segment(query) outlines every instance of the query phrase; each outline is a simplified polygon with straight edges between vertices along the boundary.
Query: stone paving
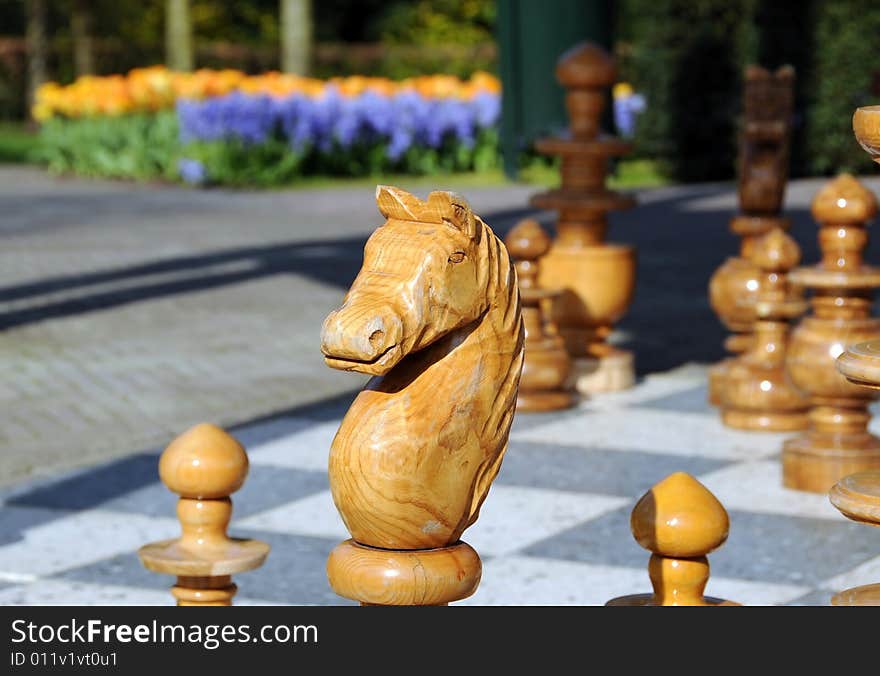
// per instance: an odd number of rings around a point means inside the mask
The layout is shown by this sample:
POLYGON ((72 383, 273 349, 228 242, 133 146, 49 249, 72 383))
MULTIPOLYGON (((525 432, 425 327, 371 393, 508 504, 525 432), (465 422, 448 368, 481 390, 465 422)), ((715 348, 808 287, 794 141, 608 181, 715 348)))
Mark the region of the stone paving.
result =
MULTIPOLYGON (((320 358, 317 339, 324 316, 339 300, 359 267, 364 239, 381 222, 369 187, 258 192, 211 190, 56 178, 30 168, 0 166, 0 486, 157 447, 196 422, 207 420, 226 426, 251 421, 343 395, 359 387, 358 378, 326 369, 320 358)), ((663 371, 691 362, 706 364, 720 357, 723 332, 708 307, 705 288, 710 274, 737 246, 725 223, 736 207, 734 185, 704 185, 656 189, 639 193, 641 207, 612 217, 611 238, 638 244, 640 284, 636 300, 617 337, 636 349, 641 374, 663 371)), ((501 188, 460 189, 480 215, 502 235, 525 213, 535 186, 515 185, 501 188)), ((808 260, 815 260, 815 227, 808 214, 809 201, 821 181, 793 181, 785 205, 808 260)), ((422 184, 401 186, 424 196, 429 189, 422 184)), ((879 180, 870 177, 868 184, 876 191, 879 180)), ((537 214, 550 226, 551 214, 537 214)), ((868 255, 876 260, 876 241, 868 255)))

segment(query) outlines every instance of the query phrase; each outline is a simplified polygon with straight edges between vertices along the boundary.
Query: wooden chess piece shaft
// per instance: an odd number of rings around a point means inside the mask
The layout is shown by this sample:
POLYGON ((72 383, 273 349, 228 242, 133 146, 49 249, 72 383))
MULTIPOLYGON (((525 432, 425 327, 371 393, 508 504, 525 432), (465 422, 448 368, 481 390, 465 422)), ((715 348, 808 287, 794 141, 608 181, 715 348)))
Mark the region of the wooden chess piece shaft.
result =
POLYGON ((880 285, 880 270, 863 264, 863 254, 867 241, 866 223, 877 213, 877 203, 872 193, 850 175, 845 174, 836 178, 819 191, 813 202, 812 213, 820 225, 819 238, 822 260, 817 266, 797 268, 789 277, 795 283, 815 290, 811 302, 813 313, 802 320, 791 334, 786 363, 792 382, 810 396, 809 431, 785 442, 783 450, 783 481, 786 488, 825 493, 840 479, 852 473, 880 467, 880 440, 866 430, 871 417, 867 407, 877 394, 848 382, 837 370, 835 359, 854 343, 880 338, 880 319, 871 317, 872 291, 880 285))
MULTIPOLYGON (((753 246, 757 239, 776 228, 789 229, 789 220, 780 216, 788 174, 788 163, 793 102, 794 70, 789 66, 782 67, 774 73, 753 65, 746 68, 744 92, 744 121, 740 134, 738 172, 738 194, 740 213, 731 220, 730 230, 741 237, 740 254, 727 259, 712 276, 709 285, 709 303, 726 328, 733 332, 725 341, 725 349, 737 356, 751 347, 760 272, 751 260, 753 246)), ((709 370, 709 402, 717 406, 721 404, 727 371, 733 360, 728 357, 709 370)))
POLYGON ((524 334, 516 275, 505 246, 459 195, 433 191, 425 202, 398 188, 379 186, 376 197, 380 212, 387 220, 368 238, 362 268, 340 307, 325 319, 320 347, 328 367, 374 375, 354 400, 331 445, 329 463, 330 487, 337 509, 353 538, 336 547, 327 561, 328 580, 336 593, 368 605, 444 605, 473 594, 482 575, 479 555, 459 537, 475 521, 506 450, 522 366, 524 334))
POLYGON ((582 42, 561 56, 556 67, 556 77, 566 90, 566 103, 570 126, 566 137, 539 139, 534 146, 539 153, 561 157, 561 188, 532 196, 531 204, 539 208, 558 211, 557 235, 542 262, 539 280, 541 287, 564 290, 553 304, 553 318, 573 360, 577 390, 585 394, 631 387, 635 378, 633 354, 607 343, 613 326, 623 316, 633 300, 636 277, 636 256, 634 246, 606 242, 607 212, 634 207, 635 199, 606 189, 606 177, 609 158, 626 154, 631 150, 631 145, 600 131, 599 122, 609 88, 616 79, 616 66, 612 57, 597 45, 582 42))
POLYGON ((729 518, 723 506, 709 490, 689 474, 678 471, 657 484, 638 500, 631 514, 631 529, 634 537, 640 545, 651 552, 648 570, 654 594, 639 594, 614 598, 605 605, 614 606, 714 606, 739 604, 703 595, 710 573, 707 554, 721 546, 728 538, 729 518))
POLYGON ((161 455, 159 466, 160 478, 170 490, 180 495, 177 510, 183 534, 177 539, 151 543, 140 548, 138 554, 144 566, 155 572, 176 575, 178 580, 171 591, 179 606, 229 606, 237 589, 230 575, 260 567, 268 555, 269 545, 261 541, 230 538, 226 532, 233 511, 229 495, 241 487, 247 475, 248 461, 244 448, 224 430, 209 424, 199 424, 175 439, 161 455))
POLYGON ((750 262, 760 270, 758 295, 753 307, 757 318, 753 326, 754 335, 750 349, 729 363, 721 401, 722 421, 728 426, 741 429, 764 431, 788 431, 805 429, 808 424, 807 411, 810 403, 803 392, 793 386, 784 368, 790 321, 804 313, 807 306, 799 290, 793 290, 787 280, 787 272, 800 261, 800 250, 796 242, 781 229, 775 229, 757 241, 750 262))
POLYGON ((522 314, 525 331, 525 359, 517 399, 517 410, 531 412, 565 409, 575 405, 577 398, 567 386, 571 362, 555 326, 549 326, 542 308, 559 295, 559 290, 544 289, 538 285, 539 260, 548 250, 551 239, 535 219, 525 219, 516 225, 507 235, 505 243, 515 263, 520 291, 522 314))

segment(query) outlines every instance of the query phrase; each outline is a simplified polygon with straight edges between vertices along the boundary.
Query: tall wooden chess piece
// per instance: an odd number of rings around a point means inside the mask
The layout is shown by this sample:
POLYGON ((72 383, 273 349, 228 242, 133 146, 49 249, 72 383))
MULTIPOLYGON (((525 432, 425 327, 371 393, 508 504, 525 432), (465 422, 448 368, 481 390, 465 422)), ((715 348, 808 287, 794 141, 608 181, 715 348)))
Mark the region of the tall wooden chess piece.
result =
POLYGON ((334 549, 327 562, 328 581, 336 593, 368 605, 443 605, 473 594, 482 575, 479 555, 459 537, 475 521, 506 450, 523 362, 524 335, 516 273, 504 245, 461 197, 447 192, 432 192, 425 202, 395 187, 377 187, 377 204, 386 221, 366 243, 363 266, 340 308, 327 316, 321 333, 321 349, 328 367, 374 375, 352 403, 332 443, 329 461, 330 488, 337 508, 352 537, 334 549))
MULTIPOLYGON (((788 229, 790 221, 780 215, 788 176, 789 151, 793 105, 794 69, 787 65, 772 73, 758 66, 750 66, 745 70, 744 119, 740 135, 739 176, 738 193, 740 213, 731 220, 730 229, 741 237, 740 252, 738 256, 728 258, 715 272, 709 283, 710 304, 725 326, 734 333, 725 340, 725 348, 735 355, 743 353, 751 347, 760 272, 750 259, 755 240, 775 228, 788 229)), ((709 402, 720 406, 728 368, 733 361, 729 357, 711 368, 709 374, 709 402)))
POLYGON ((868 238, 865 225, 878 213, 875 196, 851 175, 842 174, 818 191, 812 205, 813 216, 820 224, 819 243, 823 258, 818 265, 795 269, 789 277, 793 283, 815 289, 811 302, 813 314, 804 318, 794 330, 790 339, 786 365, 793 383, 810 395, 809 431, 785 442, 783 452, 783 479, 785 487, 824 493, 846 475, 880 466, 880 440, 866 430, 871 417, 867 407, 878 394, 849 382, 837 371, 835 359, 852 344, 880 338, 880 319, 871 317, 872 295, 880 284, 880 270, 864 264, 863 254, 868 238))
POLYGON ((654 594, 639 594, 614 598, 605 605, 613 606, 699 606, 740 605, 729 601, 703 596, 709 577, 710 568, 706 555, 721 546, 728 538, 729 518, 724 507, 709 490, 689 474, 678 471, 657 484, 638 500, 631 514, 631 529, 634 537, 641 546, 652 552, 649 562, 648 570, 654 594))
POLYGON ((755 244, 749 261, 762 272, 758 277, 759 288, 754 308, 756 319, 754 323, 754 335, 750 349, 730 362, 727 368, 726 385, 722 392, 722 421, 730 427, 760 431, 789 431, 805 429, 808 424, 807 411, 810 403, 805 394, 794 386, 786 373, 785 362, 790 322, 804 313, 807 307, 800 289, 793 289, 788 281, 786 273, 800 261, 800 249, 795 241, 781 229, 777 228, 762 237, 755 244))
POLYGON ((261 541, 230 538, 226 532, 232 514, 232 503, 229 495, 242 486, 248 472, 248 458, 242 445, 222 429, 209 424, 200 424, 173 440, 160 457, 159 470, 160 478, 170 490, 180 495, 177 512, 182 528, 182 536, 177 539, 152 543, 141 547, 138 553, 143 565, 154 572, 176 575, 177 581, 171 592, 180 606, 229 606, 237 589, 230 575, 260 567, 269 553, 269 545, 261 541))
POLYGON ((625 313, 633 299, 636 277, 636 258, 634 246, 606 242, 607 216, 608 211, 631 208, 636 202, 631 198, 605 188, 608 158, 629 153, 631 145, 600 131, 599 122, 609 88, 616 79, 616 66, 611 56, 595 44, 581 43, 561 56, 556 69, 556 77, 566 90, 566 102, 571 132, 567 137, 542 139, 534 145, 539 153, 561 157, 561 188, 534 195, 530 201, 534 207, 558 211, 557 236, 542 262, 539 280, 541 287, 565 290, 553 305, 553 318, 573 360, 576 388, 584 394, 628 388, 633 384, 635 376, 633 354, 607 343, 613 326, 625 313))
POLYGON ((539 260, 548 250, 551 239, 535 219, 525 219, 516 225, 507 235, 504 242, 515 261, 522 305, 522 313, 525 330, 525 357, 517 401, 517 410, 531 412, 565 409, 575 405, 577 398, 567 386, 571 363, 563 343, 554 326, 546 321, 543 307, 556 298, 561 291, 541 288, 538 284, 539 260))
MULTIPOLYGON (((846 476, 833 486, 829 494, 831 503, 850 519, 875 526, 880 526, 880 469, 846 476)), ((837 360, 837 368, 851 383, 880 391, 880 341, 871 341, 850 346, 837 360)), ((880 106, 868 106, 857 109, 853 118, 853 127, 857 140, 876 162, 880 163, 880 106)), ((831 604, 838 606, 880 606, 880 582, 841 591, 832 597, 831 604)))

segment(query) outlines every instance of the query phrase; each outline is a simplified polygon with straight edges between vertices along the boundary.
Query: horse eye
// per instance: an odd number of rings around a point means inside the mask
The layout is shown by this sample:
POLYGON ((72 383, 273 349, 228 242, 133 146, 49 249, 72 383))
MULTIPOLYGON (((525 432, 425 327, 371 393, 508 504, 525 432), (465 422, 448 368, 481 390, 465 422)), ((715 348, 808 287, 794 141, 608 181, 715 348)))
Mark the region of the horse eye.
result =
POLYGON ((451 263, 460 263, 466 258, 465 252, 461 251, 456 251, 449 256, 448 261, 451 263))

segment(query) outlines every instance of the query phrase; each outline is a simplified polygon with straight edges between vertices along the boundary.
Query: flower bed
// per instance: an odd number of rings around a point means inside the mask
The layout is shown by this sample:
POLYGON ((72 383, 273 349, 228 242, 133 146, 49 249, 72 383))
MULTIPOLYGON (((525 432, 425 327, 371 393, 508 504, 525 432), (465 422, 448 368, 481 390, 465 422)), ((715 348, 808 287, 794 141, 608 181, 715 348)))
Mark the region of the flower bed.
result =
POLYGON ((39 91, 33 114, 42 121, 44 154, 52 169, 91 175, 179 179, 192 183, 278 185, 307 174, 368 175, 393 171, 424 174, 440 170, 486 169, 498 163, 497 125, 500 114, 500 85, 493 76, 479 72, 466 82, 446 75, 428 76, 398 82, 377 78, 352 77, 322 81, 276 73, 248 77, 237 71, 197 71, 188 75, 158 68, 132 70, 127 76, 83 77, 65 88, 51 83, 39 91))

